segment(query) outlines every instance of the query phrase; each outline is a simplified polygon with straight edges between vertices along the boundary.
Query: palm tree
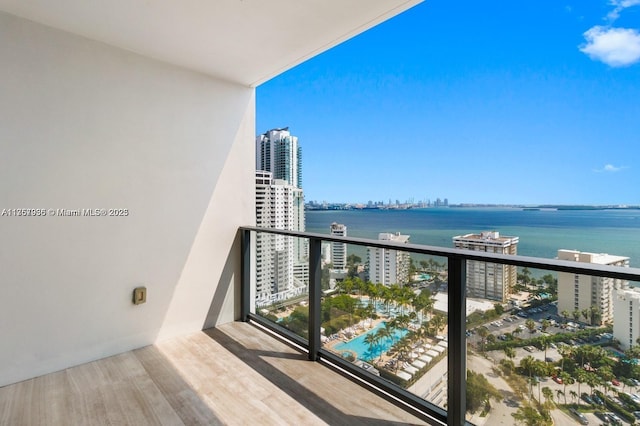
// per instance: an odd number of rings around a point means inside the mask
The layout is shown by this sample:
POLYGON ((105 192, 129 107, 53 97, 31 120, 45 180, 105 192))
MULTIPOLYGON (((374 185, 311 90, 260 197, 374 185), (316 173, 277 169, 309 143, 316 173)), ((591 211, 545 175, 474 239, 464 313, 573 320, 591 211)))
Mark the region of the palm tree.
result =
POLYGON ((566 386, 575 383, 575 381, 571 375, 570 375, 566 372, 562 371, 559 376, 561 378, 563 385, 563 394, 565 394, 565 406, 566 404, 566 386))
POLYGON ((544 333, 547 330, 550 325, 550 321, 545 319, 541 321, 541 329, 544 333))
MULTIPOLYGON (((390 333, 390 329, 386 327, 381 327, 375 333, 378 340, 377 343, 381 342, 384 339, 391 339, 392 335, 390 333)), ((382 356, 383 352, 384 351, 380 350, 380 361, 382 360, 382 356)))
POLYGON ((446 327, 447 323, 446 319, 444 316, 440 315, 435 315, 431 320, 433 328, 434 328, 435 332, 435 334, 437 334, 446 327))
POLYGON ((415 296, 413 292, 410 287, 401 287, 398 293, 397 302, 400 306, 401 310, 401 315, 404 315, 404 308, 411 304, 415 296))
POLYGON ((395 321, 388 321, 384 323, 384 332, 386 337, 391 338, 391 339, 394 344, 396 327, 395 321))
POLYGON ((590 318, 590 310, 588 309, 583 309, 581 312, 582 315, 586 323, 590 318))
POLYGON ((510 359, 511 359, 515 358, 516 354, 515 349, 511 347, 505 347, 504 350, 506 356, 510 359))
POLYGON ((530 355, 521 360, 520 363, 520 368, 525 371, 528 372, 529 377, 530 389, 530 396, 532 393, 532 375, 534 369, 534 365, 536 360, 530 355))
POLYGON ((572 390, 571 389, 569 393, 572 398, 575 404, 576 399, 577 401, 578 393, 576 391, 572 390))
POLYGON ((540 344, 544 349, 544 359, 546 363, 547 361, 547 349, 549 345, 549 338, 546 336, 545 336, 540 339, 540 344))
POLYGON ((562 358, 561 359, 561 368, 563 372, 564 370, 564 365, 565 359, 571 360, 571 356, 573 352, 572 348, 569 346, 560 346, 562 347, 558 347, 558 351, 562 358))
POLYGON ((591 319, 590 323, 593 325, 600 324, 601 320, 601 314, 600 310, 597 306, 593 305, 590 308, 590 319, 591 319))
POLYGON ((561 313, 562 317, 564 318, 565 322, 566 323, 570 315, 570 312, 567 310, 563 310, 561 313))
POLYGON ((364 343, 368 345, 368 351, 371 355, 371 357, 367 359, 369 360, 373 359, 374 350, 378 345, 380 341, 380 337, 377 332, 375 333, 370 332, 366 335, 364 339, 364 343))
POLYGON ((595 387, 599 384, 599 379, 597 375, 596 377, 596 374, 590 372, 586 374, 586 381, 589 386, 591 390, 590 394, 592 395, 595 387))
POLYGON ((559 389, 557 389, 556 392, 557 399, 559 400, 561 396, 564 397, 564 401, 565 405, 567 404, 566 401, 566 395, 564 391, 559 389))
POLYGON ((582 312, 578 309, 575 309, 572 314, 575 321, 578 321, 580 317, 581 313, 582 312))
POLYGON ((527 319, 525 322, 525 326, 529 331, 532 334, 534 332, 535 328, 535 322, 531 319, 527 319))
POLYGON ((575 381, 578 383, 578 394, 580 394, 580 392, 581 384, 586 382, 587 379, 585 370, 579 369, 575 371, 574 376, 575 381))
POLYGON ((545 399, 545 404, 548 408, 550 410, 553 404, 553 393, 552 389, 546 386, 542 389, 542 393, 545 399))
POLYGON ((515 335, 518 335, 522 333, 522 329, 518 328, 517 328, 513 330, 512 334, 514 337, 518 337, 515 335))
MULTIPOLYGON (((548 372, 549 370, 548 366, 544 361, 536 360, 535 359, 533 368, 535 373, 537 377, 544 376, 548 376, 548 372)), ((541 394, 540 396, 541 388, 541 381, 537 379, 538 389, 538 402, 541 402, 541 394)))

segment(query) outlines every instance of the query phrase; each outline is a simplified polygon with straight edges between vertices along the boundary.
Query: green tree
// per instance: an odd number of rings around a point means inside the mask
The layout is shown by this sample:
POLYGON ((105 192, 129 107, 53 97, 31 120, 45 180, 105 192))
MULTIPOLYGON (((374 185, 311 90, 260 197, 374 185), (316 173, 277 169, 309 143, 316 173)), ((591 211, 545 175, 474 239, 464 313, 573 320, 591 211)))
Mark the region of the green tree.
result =
POLYGON ((522 273, 518 274, 518 280, 522 282, 522 284, 526 287, 530 284, 531 280, 531 274, 530 270, 526 267, 524 267, 521 272, 522 273))
POLYGON ((575 383, 575 381, 573 377, 566 372, 562 371, 559 376, 561 378, 563 385, 563 394, 565 398, 565 406, 566 404, 566 386, 575 383))
POLYGON ((504 312, 504 308, 502 304, 500 303, 495 303, 494 305, 494 309, 497 315, 502 315, 504 312))
POLYGON ((484 352, 486 337, 490 334, 488 329, 484 326, 482 326, 477 329, 477 333, 480 337, 481 339, 480 344, 481 342, 481 352, 484 352))
POLYGON ((591 325, 599 325, 601 321, 602 316, 600 310, 597 306, 593 305, 592 305, 589 310, 590 321, 591 325))
POLYGON ((546 331, 550 325, 550 321, 545 319, 541 321, 541 330, 542 332, 546 332, 546 331))
POLYGON ((512 415, 517 424, 522 424, 528 426, 540 426, 546 424, 543 416, 533 407, 529 405, 524 405, 526 406, 521 407, 514 413, 512 415))
POLYGON ((378 346, 380 342, 380 337, 377 332, 375 333, 369 333, 365 336, 364 341, 364 342, 368 347, 368 351, 366 352, 370 355, 368 358, 369 361, 373 359, 375 357, 374 353, 378 347, 378 346))
POLYGON ((587 322, 590 318, 590 310, 588 309, 583 309, 581 312, 581 313, 583 317, 585 322, 587 322))
POLYGON ((529 376, 530 392, 529 392, 531 396, 532 390, 532 386, 533 382, 532 379, 535 366, 535 362, 536 360, 530 355, 521 360, 519 365, 522 370, 529 376))
POLYGON ((531 319, 527 319, 525 322, 525 327, 530 331, 528 332, 533 333, 535 329, 535 322, 531 319))
POLYGON ((475 372, 471 370, 467 370, 466 407, 466 412, 474 412, 485 405, 489 400, 494 399, 499 400, 501 397, 501 393, 491 384, 488 381, 484 375, 475 372))
POLYGON ((515 349, 512 347, 505 347, 504 350, 505 354, 508 358, 512 360, 516 355, 515 349))
POLYGON ((579 321, 580 315, 581 315, 581 311, 579 309, 575 309, 572 314, 575 321, 579 321))
POLYGON ((348 255, 346 260, 347 272, 347 276, 351 278, 356 277, 358 274, 358 268, 361 264, 362 263, 362 259, 358 256, 354 254, 349 254, 351 255, 348 255))
POLYGON ((542 388, 542 393, 545 399, 545 404, 547 408, 547 409, 551 409, 553 406, 553 393, 552 389, 546 386, 542 388))

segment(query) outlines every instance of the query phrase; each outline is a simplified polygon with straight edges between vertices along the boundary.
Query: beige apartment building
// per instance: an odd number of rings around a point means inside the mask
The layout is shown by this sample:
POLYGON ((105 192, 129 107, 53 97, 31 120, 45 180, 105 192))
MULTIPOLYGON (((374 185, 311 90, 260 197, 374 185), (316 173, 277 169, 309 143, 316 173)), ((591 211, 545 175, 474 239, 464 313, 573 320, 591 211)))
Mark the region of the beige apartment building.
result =
MULTIPOLYGON (((628 282, 623 280, 560 272, 558 272, 558 313, 566 311, 572 314, 576 311, 591 310, 592 306, 598 309, 593 317, 589 316, 586 322, 593 322, 597 324, 609 323, 613 321, 613 298, 614 290, 628 288, 628 282)), ((616 256, 607 254, 600 254, 560 249, 558 253, 558 259, 596 264, 629 267, 629 257, 616 256)), ((582 315, 579 320, 586 321, 582 315)))
MULTIPOLYGON (((506 301, 517 279, 517 267, 503 264, 475 261, 467 261, 467 296, 476 297, 502 302, 506 301)), ((486 231, 479 234, 467 234, 463 236, 457 236, 453 238, 454 247, 467 250, 516 255, 519 238, 511 236, 502 236, 496 231, 486 231)))

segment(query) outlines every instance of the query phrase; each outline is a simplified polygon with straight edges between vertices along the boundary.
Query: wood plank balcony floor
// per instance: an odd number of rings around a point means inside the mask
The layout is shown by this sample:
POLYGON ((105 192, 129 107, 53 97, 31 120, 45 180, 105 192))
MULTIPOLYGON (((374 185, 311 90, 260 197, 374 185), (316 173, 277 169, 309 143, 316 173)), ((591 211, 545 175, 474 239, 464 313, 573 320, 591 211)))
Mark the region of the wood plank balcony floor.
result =
POLYGON ((426 424, 423 421, 319 363, 306 361, 306 355, 250 324, 238 322, 160 342, 153 345, 0 388, 0 425, 254 425, 377 425, 426 424))

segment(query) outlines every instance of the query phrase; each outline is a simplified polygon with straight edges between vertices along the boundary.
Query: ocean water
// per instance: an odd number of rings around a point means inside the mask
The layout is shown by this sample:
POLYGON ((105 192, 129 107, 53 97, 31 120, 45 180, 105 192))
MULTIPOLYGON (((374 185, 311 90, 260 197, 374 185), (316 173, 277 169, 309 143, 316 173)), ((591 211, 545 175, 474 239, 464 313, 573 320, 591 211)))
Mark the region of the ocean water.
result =
MULTIPOLYGON (((306 228, 307 232, 329 233, 329 227, 332 222, 344 223, 347 227, 349 236, 377 239, 379 232, 399 232, 410 235, 410 241, 414 243, 445 247, 452 247, 452 237, 489 230, 498 231, 502 235, 519 237, 518 254, 546 258, 556 258, 558 249, 568 249, 630 257, 631 267, 640 267, 640 210, 524 210, 516 208, 431 208, 426 209, 392 210, 306 211, 306 228)), ((356 254, 363 256, 356 248, 356 254)))

